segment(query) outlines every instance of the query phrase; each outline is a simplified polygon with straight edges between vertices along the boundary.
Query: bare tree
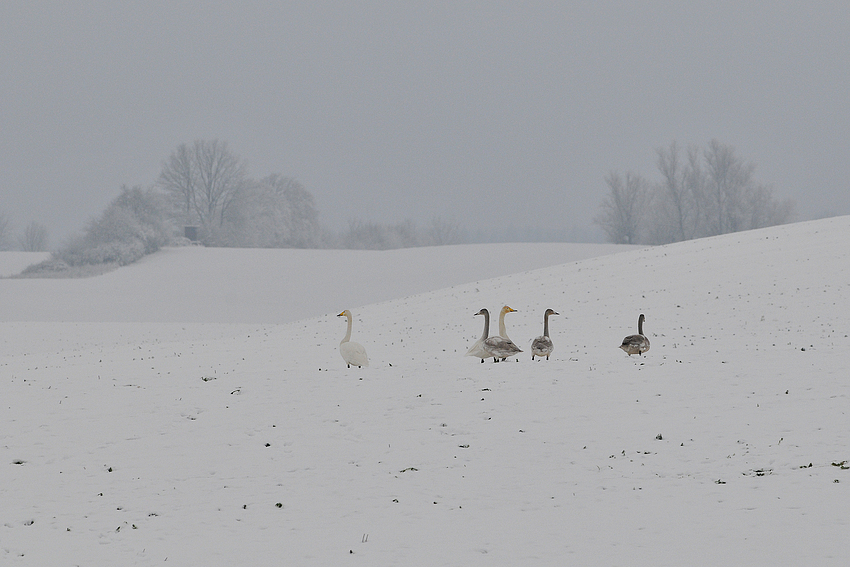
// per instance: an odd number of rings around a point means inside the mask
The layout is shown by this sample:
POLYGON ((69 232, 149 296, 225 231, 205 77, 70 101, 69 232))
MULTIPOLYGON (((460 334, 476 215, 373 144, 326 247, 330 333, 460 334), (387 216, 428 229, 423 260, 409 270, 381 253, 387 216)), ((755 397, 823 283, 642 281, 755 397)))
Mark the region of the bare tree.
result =
POLYGON ((753 191, 752 180, 755 165, 744 161, 736 156, 732 146, 722 144, 713 139, 704 153, 706 167, 708 192, 712 197, 714 220, 712 234, 722 234, 746 229, 744 207, 749 192, 753 191))
POLYGON ((196 191, 199 184, 196 165, 190 147, 182 143, 163 164, 158 183, 172 198, 187 220, 192 217, 196 198, 196 191))
POLYGON ((27 252, 39 252, 47 250, 48 242, 48 230, 42 225, 34 221, 27 225, 27 226, 18 238, 18 243, 21 250, 27 252))
POLYGON ((459 224, 456 221, 444 219, 439 217, 433 217, 427 230, 427 239, 429 244, 437 246, 442 245, 458 244, 462 241, 459 224))
POLYGON ((689 146, 687 156, 687 173, 685 180, 688 194, 691 198, 693 230, 689 238, 697 238, 707 236, 709 232, 709 205, 710 197, 707 192, 706 174, 702 166, 702 152, 698 146, 689 146))
POLYGON ((607 234, 611 242, 619 244, 636 244, 641 241, 640 236, 646 211, 650 200, 650 194, 648 184, 641 176, 630 172, 626 173, 624 179, 620 174, 612 172, 604 179, 609 188, 609 193, 603 200, 601 204, 602 211, 594 218, 594 223, 598 224, 607 234))
POLYGON ((781 201, 774 198, 771 188, 756 183, 754 179, 755 166, 736 155, 733 147, 712 140, 706 150, 691 145, 683 158, 676 142, 672 142, 669 147, 657 149, 656 165, 661 177, 661 182, 652 187, 650 196, 643 200, 637 197, 636 202, 643 202, 646 207, 645 212, 637 216, 637 226, 629 214, 631 199, 635 198, 635 188, 629 189, 628 176, 625 184, 614 174, 605 179, 612 191, 602 204, 603 211, 595 221, 603 227, 613 242, 631 242, 629 232, 655 245, 781 224, 793 219, 794 203, 790 200, 781 201))
POLYGON ((744 209, 746 229, 753 229, 789 223, 793 217, 795 207, 793 201, 789 199, 779 201, 774 198, 770 187, 759 185, 750 189, 745 196, 744 209))
POLYGON ((657 192, 656 204, 657 214, 653 227, 655 236, 653 240, 663 242, 672 242, 681 241, 693 238, 695 227, 694 219, 696 211, 694 190, 694 185, 689 182, 693 177, 689 169, 689 163, 680 161, 678 144, 674 141, 670 144, 669 148, 658 148, 656 165, 662 176, 662 182, 657 192))
POLYGON ((163 165, 159 180, 159 186, 171 196, 174 203, 179 206, 184 222, 198 224, 204 229, 208 241, 214 231, 222 227, 229 209, 248 185, 247 168, 228 148, 226 142, 196 140, 191 147, 183 144, 177 148, 163 165))
POLYGON ((0 213, 0 250, 8 250, 12 246, 11 237, 11 224, 9 218, 4 213, 0 213))

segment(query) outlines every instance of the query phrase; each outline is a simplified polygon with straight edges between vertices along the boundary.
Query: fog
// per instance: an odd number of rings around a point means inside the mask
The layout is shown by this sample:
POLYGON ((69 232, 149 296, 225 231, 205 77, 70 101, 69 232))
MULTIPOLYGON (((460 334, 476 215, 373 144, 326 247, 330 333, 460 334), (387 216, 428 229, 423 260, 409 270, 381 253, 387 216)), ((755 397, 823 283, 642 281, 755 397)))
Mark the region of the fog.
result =
POLYGON ((673 141, 704 146, 711 138, 734 146, 739 155, 756 164, 755 177, 782 198, 796 199, 798 219, 850 213, 850 104, 850 14, 843 2, 640 2, 437 3, 433 2, 175 3, 173 2, 2 2, 0 10, 0 208, 19 231, 33 219, 48 227, 54 245, 98 214, 124 185, 151 186, 173 148, 196 139, 222 139, 245 161, 255 179, 275 172, 298 179, 315 197, 323 226, 344 230, 349 220, 426 223, 436 216, 455 220, 471 234, 488 239, 507 234, 601 241, 603 233, 591 222, 605 193, 607 172, 630 170, 657 181, 655 149, 673 141))

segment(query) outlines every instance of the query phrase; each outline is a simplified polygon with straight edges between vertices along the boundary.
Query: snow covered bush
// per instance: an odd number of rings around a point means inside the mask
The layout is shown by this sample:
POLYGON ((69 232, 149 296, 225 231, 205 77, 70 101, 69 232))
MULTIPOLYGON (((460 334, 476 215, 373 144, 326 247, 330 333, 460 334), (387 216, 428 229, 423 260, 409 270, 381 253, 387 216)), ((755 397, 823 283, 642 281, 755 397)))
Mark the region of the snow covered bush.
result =
POLYGON ((72 267, 102 265, 124 266, 131 263, 167 244, 173 235, 173 226, 168 220, 166 204, 162 195, 154 191, 123 187, 120 195, 109 204, 101 216, 90 221, 83 234, 72 238, 64 247, 53 253, 53 258, 26 269, 23 275, 37 276, 52 272, 62 272, 72 267))
POLYGON ((74 239, 63 249, 56 253, 63 260, 70 265, 114 263, 120 265, 126 265, 136 261, 145 255, 155 252, 169 241, 173 233, 173 226, 168 222, 165 203, 162 196, 152 190, 143 190, 137 187, 130 189, 124 187, 121 194, 109 205, 100 217, 91 221, 82 236, 74 239))

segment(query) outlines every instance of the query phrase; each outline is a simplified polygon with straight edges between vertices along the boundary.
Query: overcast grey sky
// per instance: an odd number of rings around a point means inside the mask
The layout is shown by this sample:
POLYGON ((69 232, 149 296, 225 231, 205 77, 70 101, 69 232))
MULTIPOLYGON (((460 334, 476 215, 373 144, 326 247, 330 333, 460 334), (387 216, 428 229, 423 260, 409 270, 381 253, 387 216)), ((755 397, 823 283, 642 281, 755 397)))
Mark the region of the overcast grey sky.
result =
POLYGON ((342 230, 350 218, 388 222, 410 219, 423 226, 434 216, 453 219, 469 229, 537 226, 562 231, 587 231, 604 193, 606 172, 631 170, 656 180, 655 149, 671 142, 704 146, 714 137, 757 165, 756 180, 773 186, 776 197, 796 199, 800 219, 850 212, 850 10, 844 1, 689 2, 649 0, 641 2, 458 2, 412 1, 362 2, 30 1, 4 0, 0 5, 0 207, 19 230, 32 219, 49 226, 54 245, 100 212, 124 184, 150 186, 156 179, 163 161, 177 145, 197 139, 220 139, 247 162, 254 178, 275 172, 297 178, 315 196, 323 225, 342 230))

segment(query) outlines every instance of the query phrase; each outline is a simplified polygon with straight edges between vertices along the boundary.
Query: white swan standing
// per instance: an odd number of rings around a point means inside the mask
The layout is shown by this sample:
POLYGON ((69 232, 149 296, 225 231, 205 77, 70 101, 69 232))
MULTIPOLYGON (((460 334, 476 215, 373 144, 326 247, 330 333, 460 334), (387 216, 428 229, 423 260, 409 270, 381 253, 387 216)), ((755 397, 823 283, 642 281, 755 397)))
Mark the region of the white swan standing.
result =
POLYGON ((483 344, 488 337, 489 333, 489 312, 485 307, 473 316, 484 315, 484 329, 481 338, 477 341, 473 345, 466 354, 466 356, 471 356, 480 357, 482 364, 485 359, 492 355, 484 349, 483 344))
POLYGON ((554 346, 549 334, 549 315, 559 315, 559 313, 551 309, 546 309, 544 316, 544 328, 543 335, 534 338, 531 345, 532 357, 533 361, 535 356, 541 357, 545 356, 547 361, 550 355, 554 350, 554 346))
POLYGON ((650 341, 643 333, 643 329, 642 328, 645 317, 641 312, 638 319, 638 334, 626 336, 619 347, 630 356, 634 354, 642 355, 642 353, 647 352, 650 348, 650 341))
POLYGON ((494 362, 503 361, 508 357, 513 356, 523 351, 512 342, 507 336, 504 320, 505 314, 517 311, 506 305, 500 310, 499 324, 500 336, 487 338, 483 341, 482 346, 484 350, 494 357, 494 362))
POLYGON ((517 311, 506 305, 500 310, 499 321, 499 336, 508 340, 510 340, 506 332, 505 322, 505 315, 508 313, 515 312, 517 311))
POLYGON ((368 367, 369 363, 365 348, 359 343, 350 341, 352 326, 352 313, 347 309, 338 314, 338 318, 343 316, 347 318, 347 331, 345 336, 340 343, 339 350, 349 369, 353 365, 359 367, 368 367))

